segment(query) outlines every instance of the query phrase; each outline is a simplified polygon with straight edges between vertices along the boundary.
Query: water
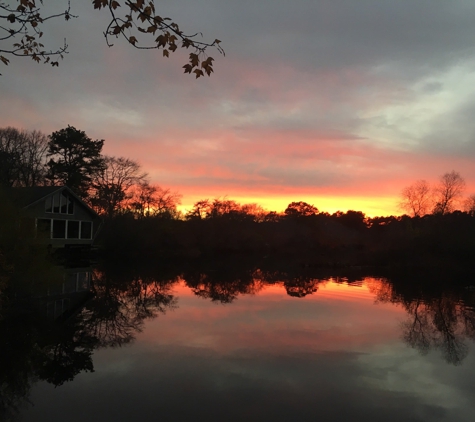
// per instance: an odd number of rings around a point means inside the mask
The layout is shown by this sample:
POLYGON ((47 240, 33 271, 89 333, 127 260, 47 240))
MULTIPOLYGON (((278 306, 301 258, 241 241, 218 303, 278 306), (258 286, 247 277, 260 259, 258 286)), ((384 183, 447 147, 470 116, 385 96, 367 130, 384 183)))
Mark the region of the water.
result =
POLYGON ((149 277, 129 277, 126 284, 98 270, 92 276, 96 295, 53 326, 44 322, 44 334, 36 325, 32 348, 37 352, 22 350, 29 363, 22 366, 28 385, 21 401, 16 397, 18 411, 6 414, 23 421, 136 421, 149 420, 180 421, 342 421, 355 420, 380 421, 475 421, 475 329, 474 292, 462 285, 452 289, 430 288, 412 283, 408 286, 381 277, 325 278, 257 270, 238 276, 195 271, 160 280, 149 277))

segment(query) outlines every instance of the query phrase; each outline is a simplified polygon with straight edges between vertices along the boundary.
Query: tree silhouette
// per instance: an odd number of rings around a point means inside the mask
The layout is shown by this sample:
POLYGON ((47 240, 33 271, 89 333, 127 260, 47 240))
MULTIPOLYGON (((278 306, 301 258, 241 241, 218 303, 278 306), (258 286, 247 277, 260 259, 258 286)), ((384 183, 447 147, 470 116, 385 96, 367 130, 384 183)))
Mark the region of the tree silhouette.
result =
POLYGON ((293 202, 288 205, 284 212, 287 217, 306 217, 318 214, 318 208, 303 201, 293 202))
POLYGON ((46 154, 48 146, 48 137, 39 131, 28 131, 20 130, 10 127, 0 129, 0 183, 7 186, 24 187, 28 187, 41 185, 44 180, 45 172, 46 154))
POLYGON ((147 178, 147 174, 141 171, 140 165, 133 160, 122 157, 118 157, 104 156, 102 168, 92 174, 92 183, 93 193, 90 199, 91 203, 99 213, 104 215, 110 218, 114 216, 119 209, 124 207, 125 201, 131 197, 130 191, 133 186, 144 182, 147 178))
POLYGON ((452 171, 441 176, 440 180, 434 191, 436 204, 433 213, 436 214, 445 214, 454 211, 456 203, 461 197, 466 185, 465 181, 459 173, 454 171, 452 171))
POLYGON ((401 200, 398 207, 414 217, 421 217, 428 213, 432 204, 431 191, 430 187, 427 181, 423 180, 419 180, 411 185, 404 188, 401 193, 401 200))
POLYGON ((104 167, 104 159, 100 154, 105 140, 93 140, 88 137, 85 132, 68 125, 68 127, 52 133, 48 146, 48 156, 52 157, 47 164, 48 169, 47 178, 53 185, 66 185, 82 198, 86 198, 92 185, 93 177, 101 171, 104 167))

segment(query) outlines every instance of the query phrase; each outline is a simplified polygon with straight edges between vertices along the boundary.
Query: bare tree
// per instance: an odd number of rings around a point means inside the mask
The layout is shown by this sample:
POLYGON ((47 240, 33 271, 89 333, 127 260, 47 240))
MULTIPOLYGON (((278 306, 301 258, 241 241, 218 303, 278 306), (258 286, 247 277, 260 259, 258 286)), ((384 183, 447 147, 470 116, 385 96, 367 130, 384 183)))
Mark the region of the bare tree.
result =
POLYGON ((473 215, 475 215, 475 194, 472 194, 465 200, 464 205, 464 210, 470 214, 473 215))
POLYGON ((164 189, 159 186, 150 185, 146 180, 141 182, 135 187, 133 195, 130 201, 130 208, 139 218, 155 216, 161 216, 174 217, 178 215, 177 207, 180 203, 181 196, 178 192, 173 192, 169 189, 164 189))
POLYGON ((46 159, 48 147, 48 137, 39 131, 28 131, 20 130, 10 127, 0 129, 0 183, 9 186, 28 187, 40 185, 44 183, 46 159))
POLYGON ((433 210, 433 214, 446 214, 452 212, 461 198, 466 185, 465 181, 459 173, 452 170, 450 173, 445 173, 441 178, 434 190, 435 202, 435 206, 433 210))
POLYGON ((104 169, 95 175, 93 182, 93 193, 90 198, 91 204, 97 212, 111 218, 122 208, 124 208, 126 201, 132 196, 131 188, 145 181, 147 177, 147 173, 141 171, 141 166, 135 161, 122 157, 104 156, 104 169))
POLYGON ((411 185, 404 188, 401 193, 401 200, 399 204, 400 209, 415 217, 420 217, 428 213, 432 205, 431 189, 427 181, 423 180, 419 180, 411 185))

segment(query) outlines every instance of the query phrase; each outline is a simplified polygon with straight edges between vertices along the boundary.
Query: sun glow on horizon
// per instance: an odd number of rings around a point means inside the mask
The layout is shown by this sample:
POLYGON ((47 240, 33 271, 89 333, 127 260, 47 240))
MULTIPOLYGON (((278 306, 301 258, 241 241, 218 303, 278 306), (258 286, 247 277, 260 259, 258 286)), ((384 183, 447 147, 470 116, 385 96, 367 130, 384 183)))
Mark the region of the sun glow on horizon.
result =
MULTIPOLYGON (((291 197, 290 195, 280 196, 235 196, 230 195, 218 197, 233 200, 242 205, 251 203, 255 203, 261 206, 267 211, 283 212, 291 202, 296 202, 303 201, 315 206, 321 212, 327 212, 332 214, 338 211, 346 212, 350 210, 363 212, 366 216, 371 217, 395 215, 400 215, 401 213, 397 206, 398 198, 392 196, 370 197, 359 197, 343 196, 339 197, 295 195, 291 197)), ((202 199, 207 199, 212 200, 217 197, 207 196, 191 197, 184 194, 182 204, 177 208, 185 214, 193 208, 194 203, 202 199)))

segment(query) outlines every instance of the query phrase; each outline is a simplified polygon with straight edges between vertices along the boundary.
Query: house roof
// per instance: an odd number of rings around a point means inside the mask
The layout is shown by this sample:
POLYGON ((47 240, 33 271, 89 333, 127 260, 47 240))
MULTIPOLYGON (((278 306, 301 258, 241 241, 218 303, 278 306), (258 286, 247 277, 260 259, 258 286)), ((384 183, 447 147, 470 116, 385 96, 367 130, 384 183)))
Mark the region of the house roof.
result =
POLYGON ((40 186, 36 187, 30 187, 12 188, 9 193, 9 195, 15 203, 19 206, 23 208, 30 206, 44 198, 58 191, 62 190, 63 187, 55 186, 40 186))
POLYGON ((39 186, 35 187, 24 187, 12 188, 10 192, 10 196, 15 203, 20 207, 24 208, 28 208, 36 203, 57 192, 65 190, 72 196, 85 208, 93 215, 100 218, 98 214, 90 207, 69 188, 66 186, 39 186))

